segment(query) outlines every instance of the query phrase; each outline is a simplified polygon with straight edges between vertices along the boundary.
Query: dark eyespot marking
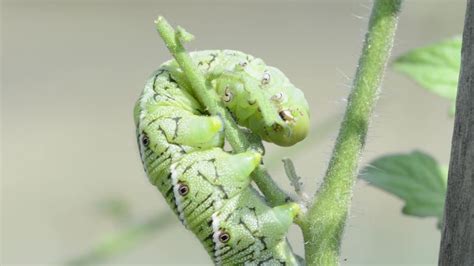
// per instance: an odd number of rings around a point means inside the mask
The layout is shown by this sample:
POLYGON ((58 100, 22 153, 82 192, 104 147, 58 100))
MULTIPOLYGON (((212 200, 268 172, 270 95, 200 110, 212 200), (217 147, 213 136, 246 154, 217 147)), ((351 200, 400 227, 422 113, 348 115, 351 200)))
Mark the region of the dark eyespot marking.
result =
POLYGON ((221 231, 219 234, 218 238, 221 243, 225 243, 229 241, 230 240, 230 236, 227 232, 221 231))
POLYGON ((145 135, 143 135, 142 140, 141 140, 143 145, 146 147, 148 146, 150 141, 149 142, 149 138, 145 135))
POLYGON ((282 120, 286 121, 290 121, 294 120, 294 118, 290 111, 288 110, 283 110, 279 112, 279 116, 280 116, 282 120))
POLYGON ((268 84, 269 83, 270 83, 271 76, 269 72, 264 72, 261 82, 264 85, 268 84))
POLYGON ((179 184, 178 191, 178 193, 182 196, 184 196, 188 194, 189 193, 189 189, 187 185, 183 184, 179 184))

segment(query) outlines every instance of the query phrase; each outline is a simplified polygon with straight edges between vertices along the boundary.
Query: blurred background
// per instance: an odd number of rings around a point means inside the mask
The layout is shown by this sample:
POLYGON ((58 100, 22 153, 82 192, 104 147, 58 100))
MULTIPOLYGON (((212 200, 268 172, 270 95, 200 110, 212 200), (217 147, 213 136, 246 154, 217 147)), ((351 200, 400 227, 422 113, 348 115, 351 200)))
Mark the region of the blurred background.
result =
MULTIPOLYGON (((308 1, 202 1, 180 0, 169 1, 123 0, 10 0, 2 2, 2 49, 1 202, 1 264, 60 264, 92 251, 98 243, 125 231, 122 241, 108 251, 123 249, 100 263, 114 265, 161 264, 210 264, 208 256, 195 237, 181 226, 157 191, 146 179, 137 151, 132 113, 132 108, 149 74, 170 56, 154 28, 153 19, 161 13, 173 24, 183 26, 196 36, 196 40, 188 45, 189 50, 214 49, 236 49, 263 58, 267 64, 280 68, 305 94, 311 106, 312 136, 289 150, 267 145, 267 162, 274 177, 285 189, 291 189, 279 159, 286 155, 293 159, 307 191, 312 194, 320 183, 332 149, 367 25, 371 0, 308 1)), ((436 228, 435 219, 420 219, 401 215, 401 200, 359 181, 354 192, 352 208, 342 247, 343 265, 434 265, 437 261, 440 233, 436 228)), ((383 90, 370 131, 362 164, 382 154, 421 149, 431 154, 441 163, 448 164, 453 121, 447 114, 450 103, 423 90, 407 78, 389 70, 383 84, 383 90)), ((413 48, 462 33, 465 2, 460 0, 405 0, 393 53, 394 57, 413 48)), ((303 254, 303 242, 298 228, 294 227, 288 235, 297 253, 303 254)))

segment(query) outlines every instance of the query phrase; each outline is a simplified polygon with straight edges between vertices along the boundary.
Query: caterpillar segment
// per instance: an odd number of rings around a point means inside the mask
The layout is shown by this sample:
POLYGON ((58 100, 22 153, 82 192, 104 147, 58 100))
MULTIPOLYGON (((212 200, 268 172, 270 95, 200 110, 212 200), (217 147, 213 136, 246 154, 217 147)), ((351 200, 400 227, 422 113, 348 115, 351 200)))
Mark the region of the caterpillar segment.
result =
POLYGON ((285 235, 295 216, 299 211, 299 207, 293 203, 270 208, 254 190, 249 187, 247 187, 212 216, 213 240, 214 244, 213 253, 216 264, 221 265, 254 264, 256 265, 262 262, 272 260, 281 262, 277 264, 291 265, 296 264, 296 260, 278 248, 286 245, 285 235))
MULTIPOLYGON (((156 186, 182 223, 197 236, 216 265, 299 265, 298 261, 287 242, 285 236, 299 210, 299 205, 291 203, 271 208, 251 186, 250 174, 260 164, 261 154, 254 150, 233 155, 223 150, 224 141, 223 124, 219 117, 209 115, 196 99, 185 76, 174 61, 168 61, 161 66, 147 82, 145 88, 135 106, 134 113, 139 150, 145 171, 151 183, 156 186)), ((303 93, 295 88, 279 70, 265 65, 262 60, 236 51, 203 51, 190 54, 204 75, 209 86, 213 88, 240 125, 248 128, 263 139, 284 146, 291 145, 306 137, 309 112, 303 93)))

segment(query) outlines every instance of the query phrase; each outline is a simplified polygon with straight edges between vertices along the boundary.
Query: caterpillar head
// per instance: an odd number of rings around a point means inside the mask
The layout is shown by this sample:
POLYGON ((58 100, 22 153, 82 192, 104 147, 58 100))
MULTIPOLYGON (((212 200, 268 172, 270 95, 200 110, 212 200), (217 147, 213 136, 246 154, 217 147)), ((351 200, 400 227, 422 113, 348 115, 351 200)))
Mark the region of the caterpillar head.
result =
POLYGON ((290 146, 302 140, 307 136, 309 129, 309 107, 302 91, 295 87, 281 71, 272 67, 268 67, 264 73, 262 79, 262 88, 266 93, 269 100, 274 108, 275 116, 278 116, 281 120, 273 124, 268 126, 264 129, 268 134, 261 136, 266 140, 281 146, 290 146))
POLYGON ((302 91, 295 87, 281 71, 276 68, 268 66, 261 60, 235 51, 227 51, 228 54, 235 54, 234 61, 227 59, 234 63, 233 67, 224 70, 215 81, 215 86, 223 102, 234 115, 239 124, 250 129, 264 140, 282 146, 290 146, 304 139, 308 133, 309 127, 309 107, 302 91))

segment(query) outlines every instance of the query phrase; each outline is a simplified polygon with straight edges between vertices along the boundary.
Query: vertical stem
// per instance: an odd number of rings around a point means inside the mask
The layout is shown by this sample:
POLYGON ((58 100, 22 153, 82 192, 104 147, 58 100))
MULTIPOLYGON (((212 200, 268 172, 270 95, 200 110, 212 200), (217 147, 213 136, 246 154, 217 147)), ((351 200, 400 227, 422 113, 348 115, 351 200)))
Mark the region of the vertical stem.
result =
POLYGON ((458 91, 456 103, 456 110, 449 171, 448 178, 448 184, 445 207, 444 222, 439 258, 439 265, 445 266, 452 265, 474 265, 474 151, 474 1, 469 0, 467 4, 462 44, 461 63, 461 69, 458 86, 458 91))
POLYGON ((357 174, 359 159, 364 146, 370 118, 376 102, 383 76, 392 46, 401 4, 401 0, 375 0, 372 11, 364 44, 344 117, 337 140, 322 186, 316 194, 314 200, 307 213, 300 223, 302 229, 305 242, 306 260, 308 265, 337 265, 340 248, 341 239, 351 202, 352 190, 357 174))

